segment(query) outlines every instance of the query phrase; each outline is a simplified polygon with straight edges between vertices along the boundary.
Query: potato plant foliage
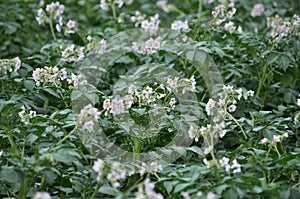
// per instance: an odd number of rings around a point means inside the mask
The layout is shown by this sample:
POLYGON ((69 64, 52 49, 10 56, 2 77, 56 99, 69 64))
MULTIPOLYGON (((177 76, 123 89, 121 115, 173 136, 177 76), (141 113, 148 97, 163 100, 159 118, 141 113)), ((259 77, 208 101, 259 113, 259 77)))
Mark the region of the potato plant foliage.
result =
POLYGON ((0 3, 0 179, 0 198, 31 199, 77 198, 198 199, 278 198, 287 199, 300 199, 300 2, 296 0, 82 0, 11 0, 0 3))

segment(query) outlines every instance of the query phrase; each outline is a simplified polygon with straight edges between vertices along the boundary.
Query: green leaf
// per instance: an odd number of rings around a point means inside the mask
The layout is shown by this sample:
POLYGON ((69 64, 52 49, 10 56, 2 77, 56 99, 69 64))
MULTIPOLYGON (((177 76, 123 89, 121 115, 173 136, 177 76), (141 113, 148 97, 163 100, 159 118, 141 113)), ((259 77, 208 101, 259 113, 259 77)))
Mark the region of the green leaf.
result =
POLYGON ((56 92, 52 89, 50 88, 43 88, 43 90, 55 97, 57 98, 61 98, 61 96, 56 92))
POLYGON ((178 193, 185 189, 186 188, 192 185, 190 184, 192 183, 183 183, 176 185, 176 186, 174 190, 174 193, 178 193))
POLYGON ((113 196, 116 196, 119 192, 118 190, 114 188, 109 186, 110 185, 105 185, 101 187, 100 186, 99 192, 105 194, 113 196))
POLYGON ((57 177, 57 175, 54 171, 50 170, 45 170, 44 172, 43 170, 43 175, 47 183, 52 184, 54 183, 57 177))
POLYGON ((226 189, 223 195, 224 199, 238 199, 239 197, 237 191, 233 188, 228 188, 230 189, 226 189))

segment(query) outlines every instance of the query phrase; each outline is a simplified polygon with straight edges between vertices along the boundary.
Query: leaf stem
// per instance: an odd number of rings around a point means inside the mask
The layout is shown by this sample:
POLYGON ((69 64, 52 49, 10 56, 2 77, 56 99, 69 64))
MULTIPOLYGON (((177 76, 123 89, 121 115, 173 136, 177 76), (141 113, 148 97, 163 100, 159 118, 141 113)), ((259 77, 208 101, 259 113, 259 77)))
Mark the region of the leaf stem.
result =
POLYGON ((8 135, 8 139, 10 143, 10 144, 14 150, 17 156, 19 156, 20 155, 15 144, 14 140, 12 135, 8 135))
POLYGON ((261 77, 258 88, 256 93, 259 98, 260 96, 261 90, 263 85, 265 81, 266 76, 268 69, 268 65, 267 62, 264 66, 263 71, 262 77, 261 77))
POLYGON ((199 0, 198 9, 198 20, 200 21, 201 18, 202 8, 203 3, 202 0, 199 0))
POLYGON ((98 183, 95 189, 95 190, 90 198, 90 199, 94 199, 94 198, 96 195, 100 187, 100 183, 99 185, 98 183))
POLYGON ((242 132, 244 136, 245 139, 247 139, 247 136, 245 132, 240 124, 232 115, 228 113, 228 114, 230 118, 231 119, 236 123, 242 132))
POLYGON ((54 145, 52 145, 54 146, 49 149, 50 150, 51 149, 55 146, 57 146, 64 142, 67 138, 71 136, 77 129, 77 124, 74 129, 62 139, 54 145))
POLYGON ((49 24, 52 36, 55 41, 57 40, 56 36, 54 32, 53 25, 51 17, 49 20, 49 24))

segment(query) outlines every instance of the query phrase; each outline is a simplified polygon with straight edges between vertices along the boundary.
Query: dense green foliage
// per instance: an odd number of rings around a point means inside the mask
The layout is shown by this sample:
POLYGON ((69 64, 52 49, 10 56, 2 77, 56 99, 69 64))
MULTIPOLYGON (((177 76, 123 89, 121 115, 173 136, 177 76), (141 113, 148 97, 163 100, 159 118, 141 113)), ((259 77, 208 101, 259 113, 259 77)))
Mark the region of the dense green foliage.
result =
MULTIPOLYGON (((132 4, 119 5, 117 0, 111 1, 107 10, 101 9, 99 0, 68 0, 59 2, 64 5, 63 13, 57 15, 46 11, 46 5, 52 1, 15 0, 0 2, 0 86, 0 198, 38 198, 36 192, 47 192, 54 198, 142 198, 150 190, 160 194, 146 198, 277 198, 300 198, 300 39, 299 1, 243 0, 234 2, 235 14, 218 25, 218 17, 213 17, 212 13, 220 2, 216 0, 211 3, 201 0, 169 0, 164 10, 153 0, 134 0, 132 4), (143 21, 158 13, 161 28, 170 28, 175 20, 187 20, 188 30, 182 29, 178 37, 171 34, 161 38, 161 50, 143 55, 130 47, 125 54, 113 59, 110 48, 123 50, 122 39, 114 41, 116 34, 136 29, 132 16, 136 16, 136 10, 145 15, 143 21), (152 151, 157 147, 164 147, 183 130, 190 139, 188 146, 178 146, 173 149, 182 156, 160 168, 155 164, 143 165, 136 154, 152 151), (133 105, 129 107, 128 115, 117 117, 111 107, 105 110, 104 103, 127 103, 113 100, 132 84, 143 79, 144 83, 138 86, 133 94, 133 105), (102 157, 104 145, 95 130, 96 126, 115 144, 123 150, 135 153, 133 162, 122 161, 119 165, 118 159, 102 157), (225 84, 221 95, 214 95, 208 82, 215 77, 205 79, 204 68, 212 59, 225 84), (98 68, 92 75, 101 74, 93 85, 82 83, 91 81, 85 70, 93 68, 86 60, 100 50, 98 68), (212 105, 212 97, 216 101, 225 99, 222 115, 218 112, 209 113, 208 106, 212 105), (207 127, 217 117, 222 117, 225 126, 221 128, 223 136, 207 127), (194 110, 193 117, 182 112, 183 102, 194 102, 188 108, 194 110), (265 9, 256 16, 252 12, 256 3, 262 3, 265 9), (183 120, 196 124, 193 128, 198 134, 189 135, 189 127, 183 120), (92 114, 88 113, 90 109, 80 106, 90 104, 98 109, 92 114), (171 82, 178 75, 178 88, 173 89, 171 82), (152 76, 164 83, 164 87, 152 81, 152 76), (158 113, 151 112, 157 103, 161 108, 158 113), (41 7, 43 11, 40 15, 41 25, 36 18, 41 7), (127 121, 129 115, 136 124, 136 127, 127 121), (201 127, 206 128, 207 135, 201 133, 201 127), (80 79, 81 72, 87 76, 80 79), (203 69, 197 70, 197 63, 203 69), (187 91, 185 99, 182 90, 187 91), (61 25, 59 15, 63 16, 61 25), (77 108, 78 101, 83 102, 77 108), (163 43, 164 39, 172 42, 163 43), (185 40, 192 42, 185 45, 185 40), (129 132, 136 134, 130 137, 129 132), (183 39, 181 44, 177 38, 183 39), (159 63, 154 67, 151 63, 159 63), (147 130, 141 128, 148 125, 147 130)), ((132 40, 139 36, 132 33, 132 40)), ((169 156, 168 151, 163 151, 164 155, 169 156)), ((223 1, 227 7, 230 1, 223 1)))

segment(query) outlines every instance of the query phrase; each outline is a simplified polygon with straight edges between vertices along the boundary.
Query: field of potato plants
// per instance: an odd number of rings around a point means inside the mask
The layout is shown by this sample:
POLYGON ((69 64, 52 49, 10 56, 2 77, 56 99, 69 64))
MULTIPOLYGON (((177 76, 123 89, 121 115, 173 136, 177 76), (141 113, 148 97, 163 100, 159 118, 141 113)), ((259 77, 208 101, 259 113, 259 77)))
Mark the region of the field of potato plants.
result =
POLYGON ((278 199, 300 199, 300 1, 296 0, 56 0, 1 0, 0 8, 0 198, 5 199, 80 199, 104 199, 108 198, 127 199, 278 199))

